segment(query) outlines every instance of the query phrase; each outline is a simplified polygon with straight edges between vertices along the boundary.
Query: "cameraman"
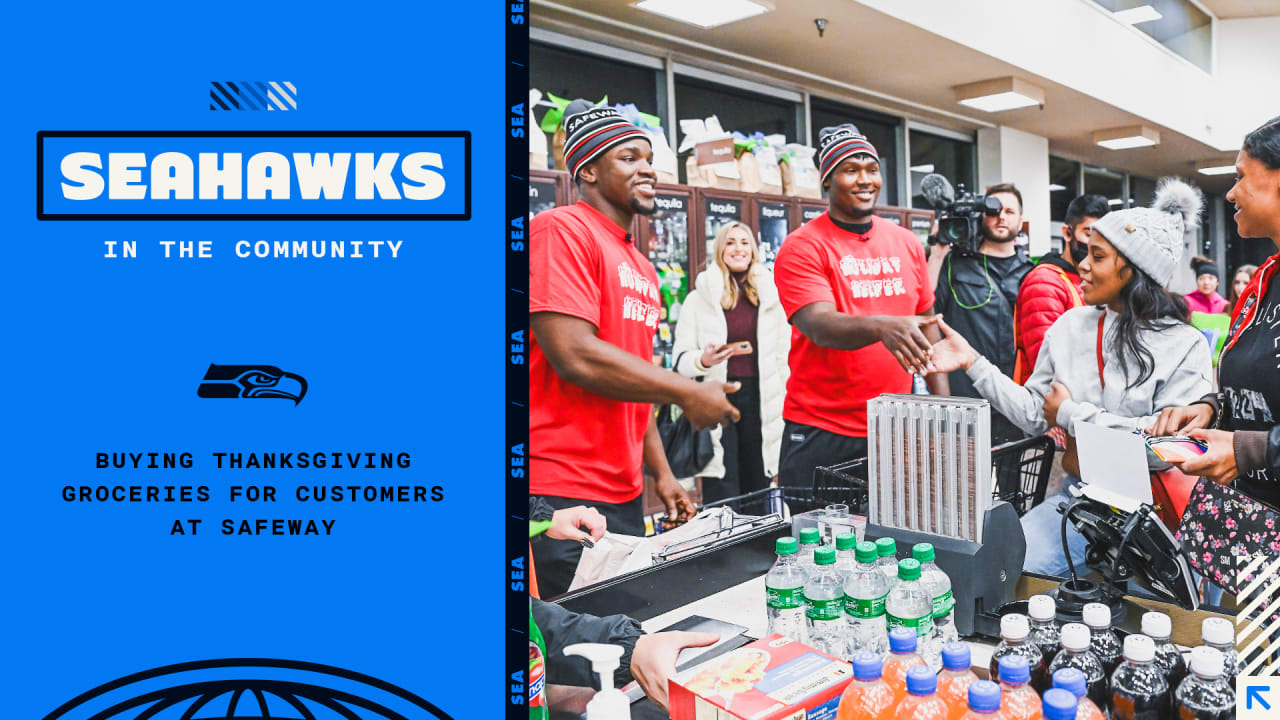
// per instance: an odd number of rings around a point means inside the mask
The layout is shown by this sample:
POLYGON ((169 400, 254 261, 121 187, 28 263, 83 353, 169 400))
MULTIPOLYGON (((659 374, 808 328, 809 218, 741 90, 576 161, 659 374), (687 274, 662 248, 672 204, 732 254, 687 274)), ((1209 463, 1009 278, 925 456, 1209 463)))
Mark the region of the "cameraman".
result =
MULTIPOLYGON (((941 261, 935 294, 935 312, 944 316, 948 325, 969 340, 976 351, 996 364, 1002 374, 1012 376, 1015 365, 1014 309, 1021 282, 1033 265, 1024 252, 1016 247, 1014 242, 1022 227, 1022 195, 1013 184, 1005 183, 989 187, 987 196, 999 200, 1002 209, 993 216, 984 213, 979 224, 980 243, 976 249, 962 245, 953 246, 941 261)), ((1023 433, 1003 416, 993 410, 991 414, 991 441, 997 444, 1022 438, 1023 433)), ((952 372, 949 376, 951 395, 981 398, 965 372, 952 372)), ((942 248, 934 247, 935 254, 942 248)))

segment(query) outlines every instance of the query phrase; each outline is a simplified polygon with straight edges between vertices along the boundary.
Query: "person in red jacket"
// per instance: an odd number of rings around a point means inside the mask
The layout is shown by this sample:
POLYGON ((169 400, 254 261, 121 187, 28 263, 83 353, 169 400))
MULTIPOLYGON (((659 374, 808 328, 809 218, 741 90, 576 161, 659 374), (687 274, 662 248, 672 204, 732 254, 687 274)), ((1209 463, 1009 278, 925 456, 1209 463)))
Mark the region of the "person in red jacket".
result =
POLYGON ((1015 308, 1014 325, 1016 356, 1013 379, 1022 385, 1033 371, 1043 339, 1050 326, 1066 311, 1083 304, 1077 267, 1086 255, 1092 224, 1108 212, 1110 208, 1105 197, 1095 194, 1086 194, 1075 198, 1069 205, 1063 227, 1063 236, 1067 243, 1063 253, 1051 252, 1043 257, 1024 279, 1020 287, 1015 308))

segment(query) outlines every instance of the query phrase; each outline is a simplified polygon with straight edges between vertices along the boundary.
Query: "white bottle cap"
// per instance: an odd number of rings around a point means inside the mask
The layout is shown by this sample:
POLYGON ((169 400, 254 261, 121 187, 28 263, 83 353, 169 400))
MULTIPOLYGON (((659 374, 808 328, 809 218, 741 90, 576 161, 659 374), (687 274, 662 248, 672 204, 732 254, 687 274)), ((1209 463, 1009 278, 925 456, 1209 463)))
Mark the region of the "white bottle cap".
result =
POLYGON ((1135 662, 1149 662, 1154 660, 1155 652, 1155 647, 1154 642, 1150 637, 1140 634, 1134 634, 1126 637, 1124 643, 1124 657, 1135 662))
POLYGON ((1192 649, 1191 654, 1191 670, 1196 674, 1210 678, 1220 677, 1224 674, 1225 662, 1223 654, 1217 649, 1205 646, 1192 649))
POLYGON ((1223 618, 1206 618, 1202 623, 1202 638, 1204 642, 1216 645, 1235 645, 1235 632, 1231 622, 1223 618))
POLYGON ((1028 637, 1030 630, 1027 616, 1020 614, 1015 613, 1006 615, 1001 618, 1001 635, 1005 640, 1020 641, 1024 640, 1028 637))
POLYGON ((1108 628, 1111 624, 1111 611, 1107 605, 1100 603, 1087 603, 1083 609, 1083 623, 1092 628, 1108 628))
POLYGON ((1165 640, 1171 636, 1171 621, 1168 615, 1158 612, 1147 612, 1142 616, 1141 625, 1141 632, 1151 638, 1165 640))
POLYGON ((1034 620, 1042 622, 1051 621, 1055 619, 1056 615, 1056 606, 1054 600, 1050 596, 1044 595, 1035 595, 1029 599, 1029 615, 1034 620))
POLYGON ((1086 625, 1079 623, 1069 623, 1062 627, 1060 635, 1060 640, 1063 647, 1070 650, 1077 651, 1088 649, 1091 643, 1091 633, 1089 629, 1086 625))

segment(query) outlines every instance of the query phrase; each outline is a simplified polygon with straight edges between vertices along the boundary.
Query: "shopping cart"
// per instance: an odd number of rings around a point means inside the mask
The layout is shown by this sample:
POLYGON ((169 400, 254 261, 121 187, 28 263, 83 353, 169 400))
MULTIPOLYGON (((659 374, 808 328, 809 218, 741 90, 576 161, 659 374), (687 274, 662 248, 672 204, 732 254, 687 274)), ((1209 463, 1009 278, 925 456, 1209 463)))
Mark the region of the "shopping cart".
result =
POLYGON ((1050 436, 1040 435, 998 445, 992 449, 991 458, 995 473, 995 483, 994 496, 1011 504, 1020 517, 1032 508, 1044 501, 1052 468, 1056 445, 1050 436))

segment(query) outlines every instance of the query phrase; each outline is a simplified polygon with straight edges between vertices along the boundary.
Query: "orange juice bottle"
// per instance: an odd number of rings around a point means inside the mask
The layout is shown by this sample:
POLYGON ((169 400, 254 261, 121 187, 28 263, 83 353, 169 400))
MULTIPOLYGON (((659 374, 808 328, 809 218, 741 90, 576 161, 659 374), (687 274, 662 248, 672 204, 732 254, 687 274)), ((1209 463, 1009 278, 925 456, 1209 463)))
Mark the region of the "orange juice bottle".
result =
POLYGON ((889 634, 890 653, 883 664, 883 679, 892 689, 895 695, 895 705, 903 700, 907 693, 906 678, 909 667, 926 664, 924 660, 917 652, 917 636, 913 628, 899 627, 892 630, 889 634))
POLYGON ((1030 666, 1026 657, 1012 654, 1000 658, 998 672, 1002 693, 1002 703, 1001 710, 1006 720, 1032 720, 1039 717, 1041 712, 1041 699, 1030 686, 1030 666))
POLYGON ((971 668, 971 650, 964 642, 953 642, 944 646, 942 650, 943 669, 938 677, 938 695, 948 706, 950 720, 958 720, 968 709, 967 702, 969 687, 978 678, 971 668))
POLYGON ((928 665, 915 665, 907 671, 906 678, 907 696, 899 703, 894 714, 894 720, 947 720, 948 708, 945 702, 937 696, 937 677, 928 665))
POLYGON ((969 685, 968 694, 968 710, 961 716, 963 720, 1006 720, 1000 711, 1001 701, 1001 687, 992 681, 978 680, 969 685))
POLYGON ((1053 673, 1052 678, 1053 687, 1069 691, 1077 696, 1077 720, 1105 720, 1105 716, 1095 703, 1087 697, 1087 679, 1083 671, 1076 668, 1063 668, 1053 673))
POLYGON ((897 701, 894 692, 882 677, 882 662, 879 656, 870 652, 862 652, 853 659, 854 679, 846 688, 842 695, 837 712, 837 720, 892 720, 897 701))

